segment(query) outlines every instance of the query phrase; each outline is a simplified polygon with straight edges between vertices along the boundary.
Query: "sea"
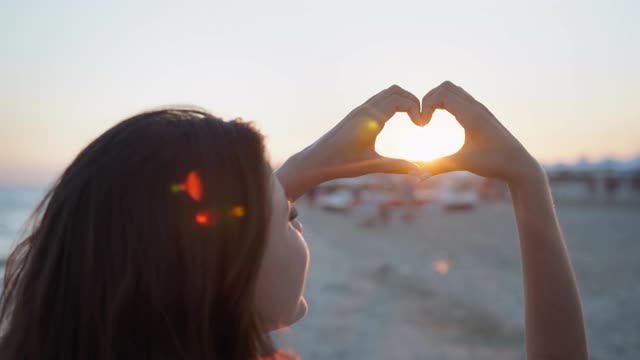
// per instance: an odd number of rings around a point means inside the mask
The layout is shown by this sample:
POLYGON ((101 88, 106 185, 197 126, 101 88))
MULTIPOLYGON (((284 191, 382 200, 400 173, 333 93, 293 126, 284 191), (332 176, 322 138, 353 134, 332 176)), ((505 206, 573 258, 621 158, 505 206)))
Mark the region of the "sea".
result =
MULTIPOLYGON (((5 260, 15 246, 22 238, 27 220, 47 190, 45 186, 38 186, 31 185, 27 186, 0 186, 0 259, 5 260)), ((4 261, 0 261, 0 264, 4 264, 4 261)))

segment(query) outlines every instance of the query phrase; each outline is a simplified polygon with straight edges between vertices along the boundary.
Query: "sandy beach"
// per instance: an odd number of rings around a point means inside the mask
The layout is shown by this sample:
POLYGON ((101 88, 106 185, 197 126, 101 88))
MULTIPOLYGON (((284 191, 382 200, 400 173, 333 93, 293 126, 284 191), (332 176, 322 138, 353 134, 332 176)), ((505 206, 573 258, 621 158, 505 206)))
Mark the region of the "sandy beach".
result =
MULTIPOLYGON (((306 360, 333 359, 355 360, 366 359, 524 359, 523 296, 518 242, 512 208, 508 202, 480 203, 476 208, 467 211, 447 212, 437 207, 423 208, 413 224, 405 225, 396 211, 389 226, 361 227, 362 213, 336 213, 306 206, 306 198, 297 203, 311 255, 306 295, 310 310, 306 318, 291 328, 276 334, 275 338, 285 347, 292 348, 306 360)), ((622 205, 559 201, 558 211, 575 269, 584 307, 591 357, 595 360, 615 359, 634 360, 640 357, 640 288, 635 284, 640 272, 640 207, 638 203, 622 205)), ((33 207, 40 192, 21 193, 4 191, 4 210, 0 209, 0 228, 6 251, 13 242, 17 230, 33 207)))
MULTIPOLYGON (((357 214, 332 213, 305 206, 304 201, 298 202, 311 254, 311 260, 306 295, 310 310, 305 320, 274 336, 286 347, 292 347, 305 359, 524 359, 523 296, 518 243, 514 217, 509 203, 482 203, 472 211, 446 212, 437 208, 424 209, 415 223, 406 226, 397 216, 389 227, 364 228, 357 224, 357 214)), ((558 210, 574 265, 583 302, 592 359, 637 359, 640 353, 640 288, 635 284, 640 271, 640 206, 558 204, 558 210)))

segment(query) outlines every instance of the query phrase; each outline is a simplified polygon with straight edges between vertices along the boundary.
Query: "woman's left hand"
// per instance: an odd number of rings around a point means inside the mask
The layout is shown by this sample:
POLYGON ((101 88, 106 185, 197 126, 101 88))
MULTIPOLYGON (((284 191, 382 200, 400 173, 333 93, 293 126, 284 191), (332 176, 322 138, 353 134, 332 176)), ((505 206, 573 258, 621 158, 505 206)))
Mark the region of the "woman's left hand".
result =
POLYGON ((377 136, 382 130, 386 122, 397 112, 406 112, 416 125, 423 125, 423 120, 420 113, 420 100, 412 94, 397 85, 393 85, 374 96, 352 111, 339 123, 332 129, 311 145, 293 156, 278 170, 277 174, 289 198, 294 200, 312 187, 322 182, 337 178, 354 177, 370 173, 389 173, 406 174, 411 171, 419 171, 419 167, 414 163, 400 159, 387 158, 380 155, 375 151, 375 143, 377 136))

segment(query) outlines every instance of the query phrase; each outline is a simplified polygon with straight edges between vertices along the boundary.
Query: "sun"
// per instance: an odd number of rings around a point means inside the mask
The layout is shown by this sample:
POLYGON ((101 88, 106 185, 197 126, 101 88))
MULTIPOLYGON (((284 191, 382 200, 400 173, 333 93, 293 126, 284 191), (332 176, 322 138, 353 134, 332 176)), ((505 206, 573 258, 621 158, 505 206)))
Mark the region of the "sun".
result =
POLYGON ((378 136, 375 146, 376 151, 381 155, 388 157, 400 158, 412 161, 429 161, 455 153, 464 145, 465 132, 452 115, 445 111, 436 110, 430 123, 422 128, 418 127, 411 122, 406 114, 402 113, 398 114, 385 124, 384 128, 378 136))

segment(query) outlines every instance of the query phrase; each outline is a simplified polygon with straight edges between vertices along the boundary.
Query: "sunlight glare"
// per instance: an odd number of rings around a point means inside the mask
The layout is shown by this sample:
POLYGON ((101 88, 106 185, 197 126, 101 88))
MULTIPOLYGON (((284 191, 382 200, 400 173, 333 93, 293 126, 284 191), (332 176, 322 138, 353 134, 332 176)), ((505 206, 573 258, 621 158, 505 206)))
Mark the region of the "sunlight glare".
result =
POLYGON ((399 113, 386 123, 384 128, 378 136, 375 146, 376 151, 383 156, 398 158, 415 161, 429 161, 455 153, 464 145, 465 134, 463 129, 452 115, 445 111, 435 110, 431 122, 426 126, 421 128, 414 125, 405 113, 399 113))

